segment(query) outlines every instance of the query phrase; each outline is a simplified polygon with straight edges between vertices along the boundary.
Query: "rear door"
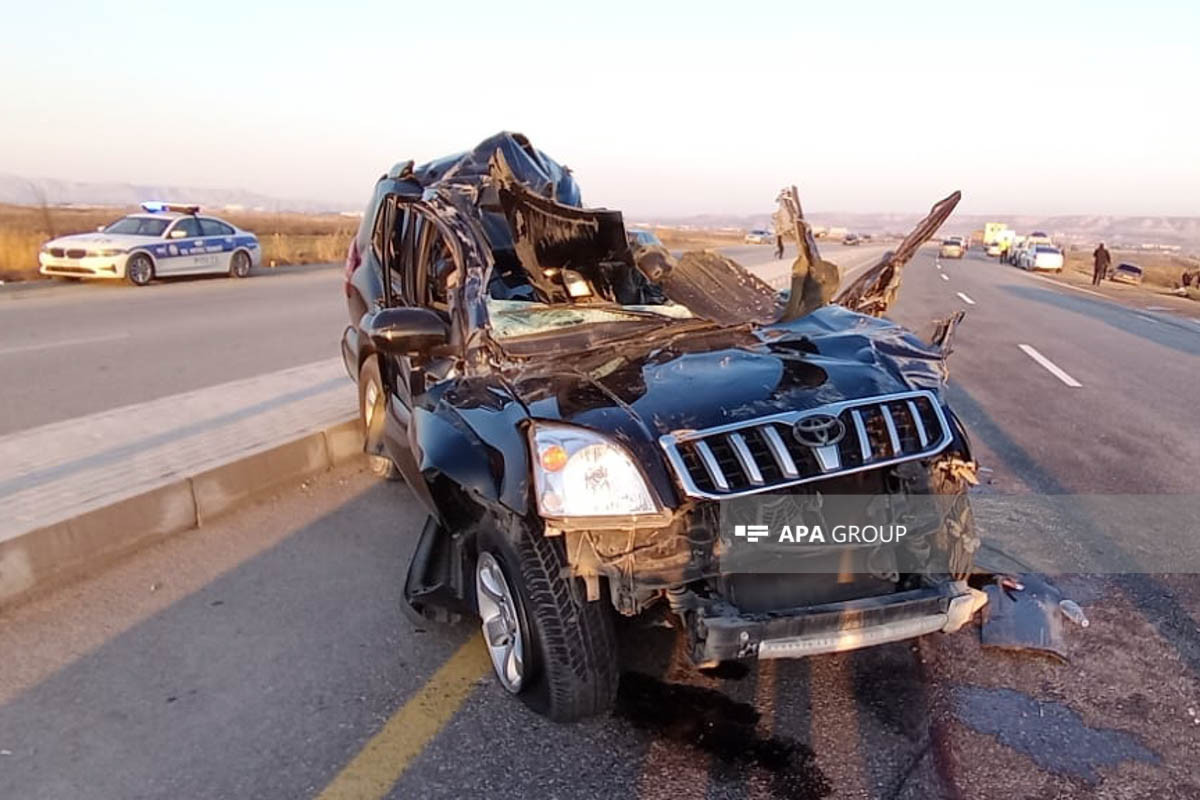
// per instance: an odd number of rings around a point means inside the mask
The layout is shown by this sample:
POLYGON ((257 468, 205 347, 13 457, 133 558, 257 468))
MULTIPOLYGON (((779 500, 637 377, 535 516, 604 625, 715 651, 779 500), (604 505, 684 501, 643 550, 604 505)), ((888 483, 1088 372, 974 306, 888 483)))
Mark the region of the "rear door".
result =
POLYGON ((234 229, 230 225, 212 218, 199 217, 198 220, 203 238, 200 252, 197 253, 197 259, 194 267, 199 270, 224 273, 230 271, 232 254, 234 247, 234 229))

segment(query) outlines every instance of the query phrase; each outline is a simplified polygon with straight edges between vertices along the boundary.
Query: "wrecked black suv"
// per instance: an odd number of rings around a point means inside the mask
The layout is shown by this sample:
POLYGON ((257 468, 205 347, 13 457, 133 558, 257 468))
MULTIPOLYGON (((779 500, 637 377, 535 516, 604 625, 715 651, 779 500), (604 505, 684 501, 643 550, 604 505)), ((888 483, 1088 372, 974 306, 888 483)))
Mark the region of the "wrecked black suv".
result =
POLYGON ((614 700, 618 676, 614 614, 662 613, 685 633, 693 661, 706 666, 730 659, 799 656, 859 647, 959 628, 979 606, 978 593, 966 586, 976 541, 964 493, 975 471, 963 429, 942 398, 949 339, 957 317, 938 324, 929 344, 880 316, 894 299, 901 268, 954 208, 958 193, 939 203, 911 235, 854 283, 837 292, 838 268, 820 258, 793 191, 781 194, 781 215, 800 244, 790 292, 779 293, 715 251, 673 255, 654 245, 631 249, 619 211, 584 208, 573 175, 518 135, 504 133, 467 152, 418 166, 404 161, 380 178, 348 257, 346 287, 351 322, 341 342, 347 369, 357 382, 368 453, 382 475, 404 479, 429 512, 404 583, 409 611, 434 620, 477 614, 500 683, 555 720, 573 720, 605 710, 614 700), (797 570, 732 559, 770 525, 739 524, 728 512, 737 506, 778 511, 780 501, 815 507, 836 494, 871 503, 927 497, 945 513, 896 548, 860 541, 804 549, 797 570))

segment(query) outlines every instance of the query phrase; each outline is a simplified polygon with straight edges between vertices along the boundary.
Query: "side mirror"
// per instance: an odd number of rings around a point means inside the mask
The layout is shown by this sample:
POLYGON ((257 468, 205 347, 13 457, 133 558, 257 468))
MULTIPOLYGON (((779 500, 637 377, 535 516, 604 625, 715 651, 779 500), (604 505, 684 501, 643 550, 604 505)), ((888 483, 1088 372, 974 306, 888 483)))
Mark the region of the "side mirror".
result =
POLYGON ((446 343, 449 339, 449 327, 439 314, 429 309, 404 307, 379 309, 364 316, 361 322, 361 329, 378 350, 389 355, 402 356, 427 353, 433 348, 446 343))
POLYGON ((104 225, 98 225, 96 229, 97 232, 102 232, 104 231, 106 226, 104 225))

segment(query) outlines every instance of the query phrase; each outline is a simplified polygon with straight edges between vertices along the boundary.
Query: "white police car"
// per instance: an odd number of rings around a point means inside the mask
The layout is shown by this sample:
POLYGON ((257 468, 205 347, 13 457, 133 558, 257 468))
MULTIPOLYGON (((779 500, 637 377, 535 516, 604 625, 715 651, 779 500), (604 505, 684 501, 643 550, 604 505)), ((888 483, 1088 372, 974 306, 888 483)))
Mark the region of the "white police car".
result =
POLYGON ((212 273, 221 273, 241 278, 261 263, 261 250, 256 236, 219 219, 200 214, 198 206, 156 202, 142 203, 144 213, 128 215, 93 233, 64 236, 43 244, 39 255, 40 273, 49 276, 120 279, 124 278, 136 285, 145 285, 156 277, 212 273))

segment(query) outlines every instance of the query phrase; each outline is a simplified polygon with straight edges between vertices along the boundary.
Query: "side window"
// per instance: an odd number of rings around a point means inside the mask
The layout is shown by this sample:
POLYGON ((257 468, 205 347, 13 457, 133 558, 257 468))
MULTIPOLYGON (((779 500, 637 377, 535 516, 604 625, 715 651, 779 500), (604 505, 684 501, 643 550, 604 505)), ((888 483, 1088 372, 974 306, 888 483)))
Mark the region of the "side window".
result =
POLYGON ((200 226, 198 220, 193 217, 184 217, 177 221, 169 236, 171 239, 194 238, 201 236, 200 226))
POLYGON ((413 240, 417 220, 407 203, 399 201, 396 195, 385 197, 376 218, 372 238, 372 248, 386 275, 391 305, 412 305, 411 266, 412 262, 413 240))
POLYGON ((394 198, 388 196, 383 203, 379 204, 373 225, 371 240, 371 249, 377 261, 382 264, 383 260, 383 249, 385 238, 386 217, 390 207, 390 204, 394 202, 394 198))
POLYGON ((203 235, 207 237, 220 236, 229 236, 233 235, 234 231, 232 227, 218 220, 207 218, 199 218, 200 229, 203 235))
POLYGON ((449 313, 449 294, 455 280, 456 266, 452 248, 437 225, 427 221, 425 225, 425 235, 421 237, 417 275, 416 293, 417 304, 445 313, 449 313))

